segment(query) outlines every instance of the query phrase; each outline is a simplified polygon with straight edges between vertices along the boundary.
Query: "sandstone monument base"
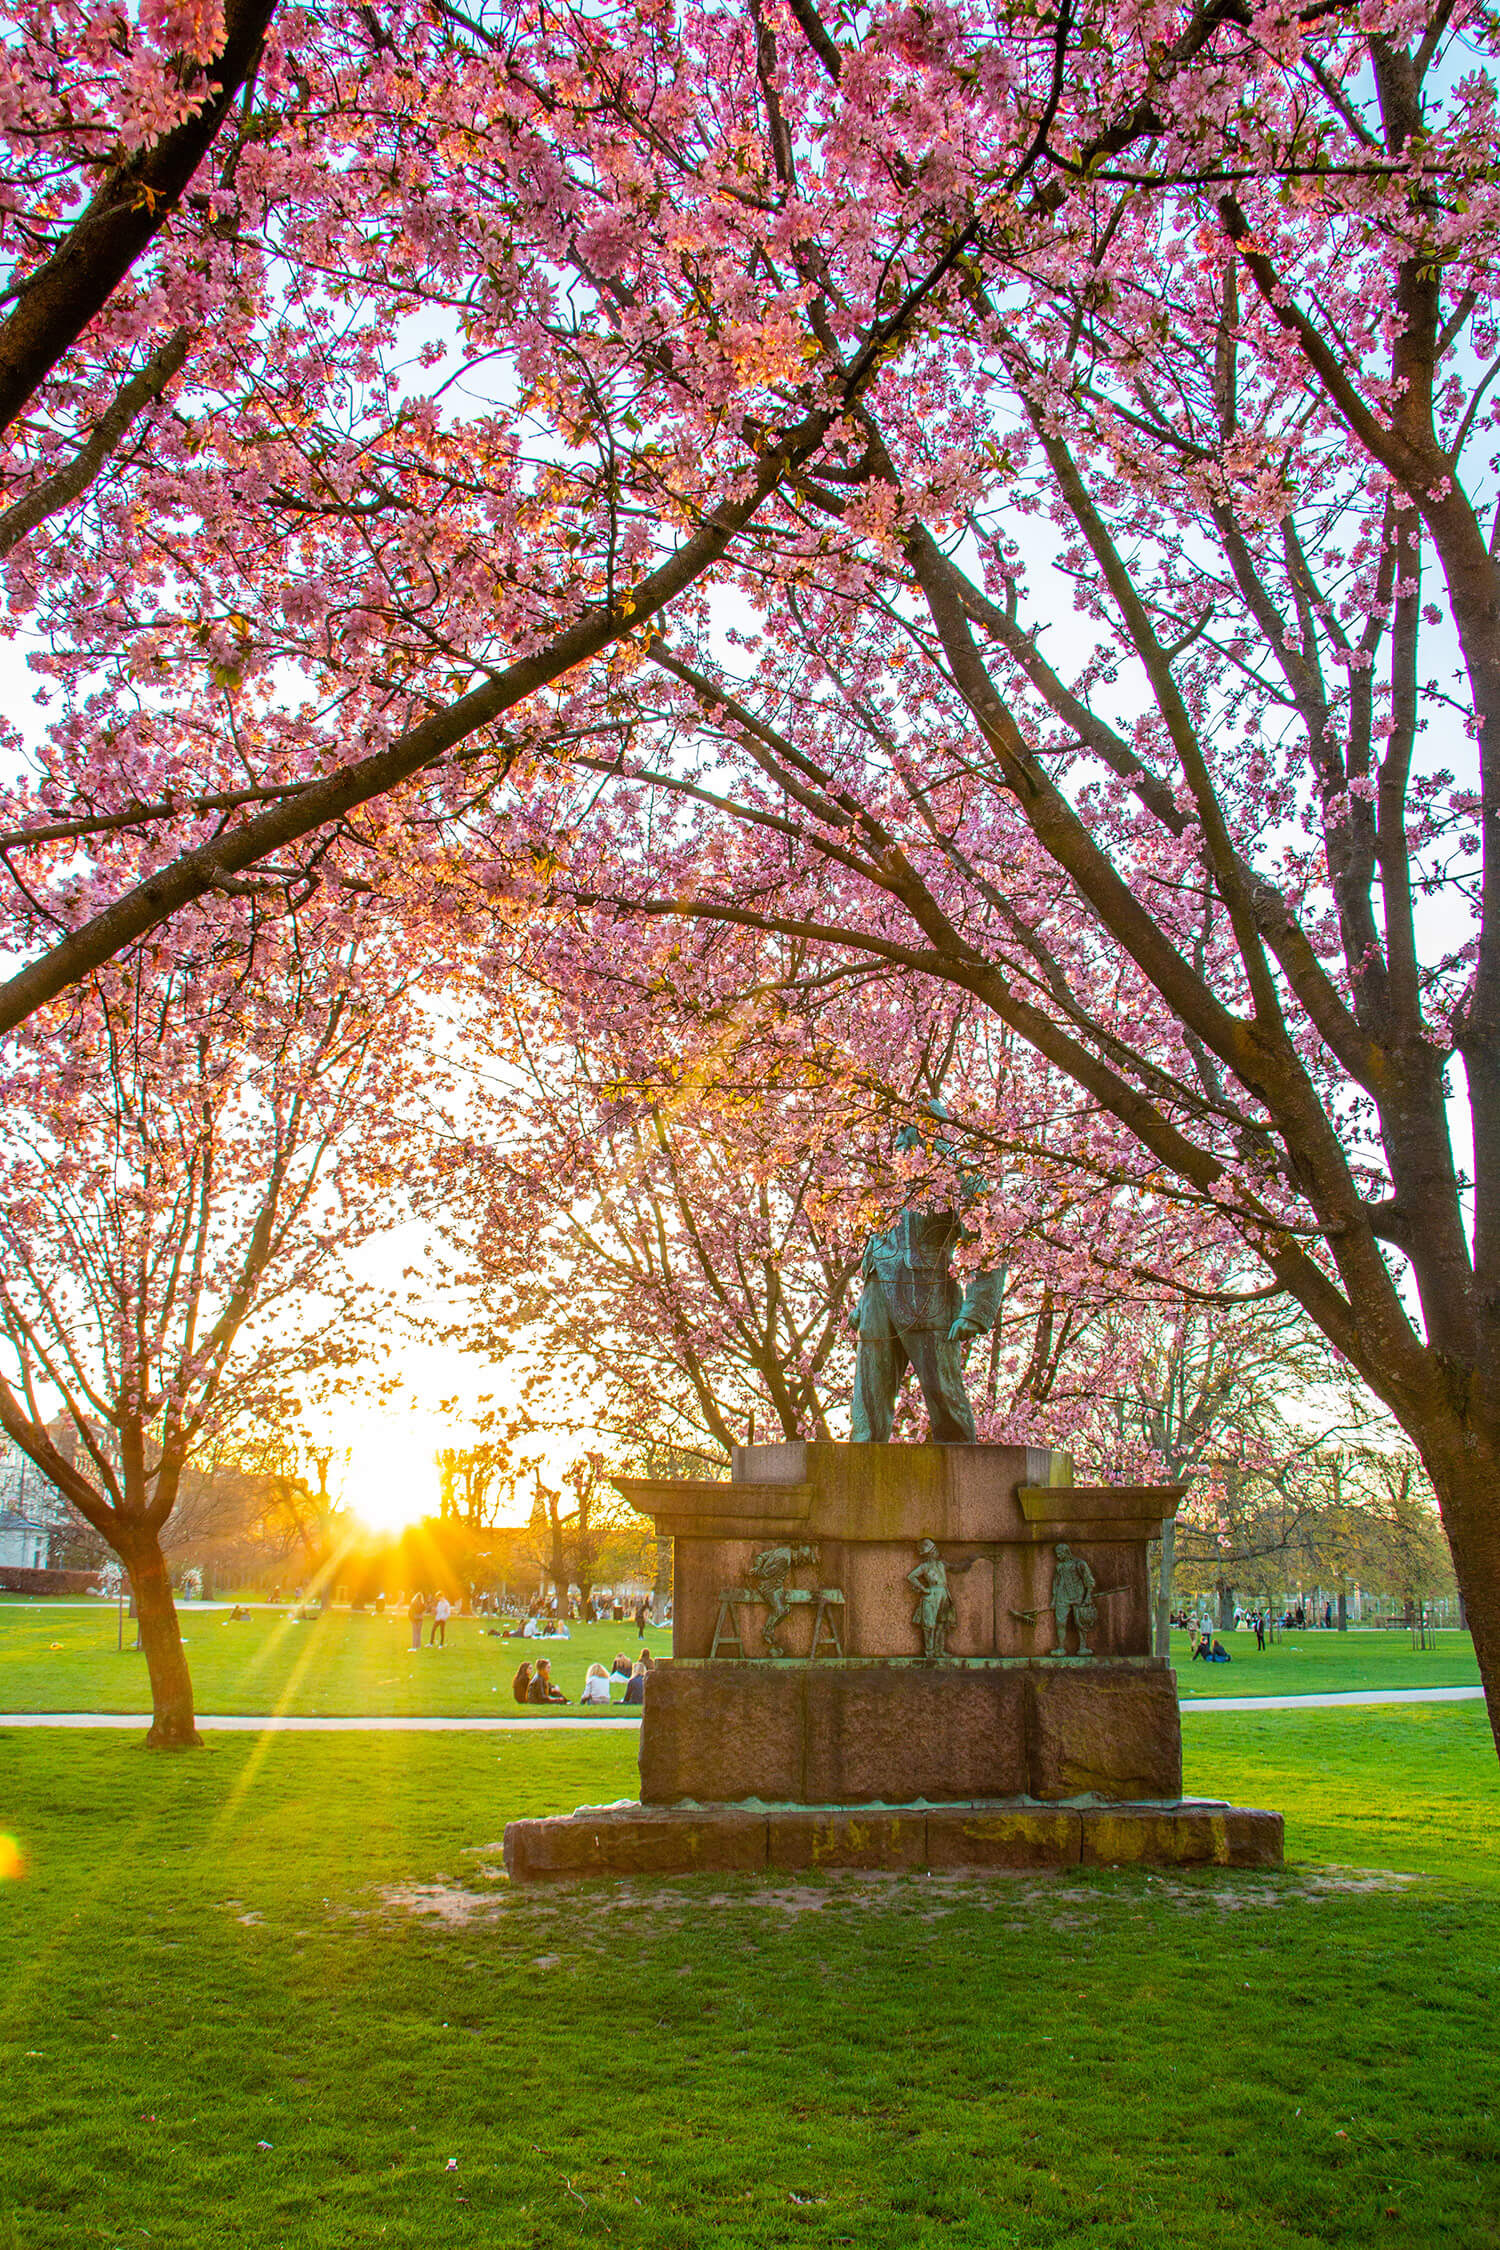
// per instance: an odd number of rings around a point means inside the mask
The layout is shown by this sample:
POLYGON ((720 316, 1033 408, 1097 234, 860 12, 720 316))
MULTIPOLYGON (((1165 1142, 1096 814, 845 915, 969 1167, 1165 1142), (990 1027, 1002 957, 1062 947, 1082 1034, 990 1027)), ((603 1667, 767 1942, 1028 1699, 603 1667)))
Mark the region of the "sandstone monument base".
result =
POLYGON ((696 1873, 774 1873, 817 1870, 1006 1871, 1130 1865, 1279 1867, 1284 1853, 1281 1815, 1203 1801, 1071 1808, 994 1804, 846 1808, 800 1806, 671 1808, 640 1805, 581 1810, 571 1815, 511 1822, 505 1831, 504 1862, 512 1880, 523 1883, 592 1876, 663 1876, 696 1873))
POLYGON ((827 1868, 1012 1868, 1126 1864, 1276 1866, 1283 1859, 1280 1815, 1182 1799, 1179 1706, 1170 1665, 1150 1653, 1148 1544, 1175 1510, 1181 1487, 1077 1487, 1063 1455, 983 1445, 851 1445, 811 1442, 738 1449, 729 1482, 620 1479, 628 1498, 674 1540, 674 1656, 651 1675, 640 1732, 641 1803, 509 1824, 504 1857, 513 1879, 827 1868))

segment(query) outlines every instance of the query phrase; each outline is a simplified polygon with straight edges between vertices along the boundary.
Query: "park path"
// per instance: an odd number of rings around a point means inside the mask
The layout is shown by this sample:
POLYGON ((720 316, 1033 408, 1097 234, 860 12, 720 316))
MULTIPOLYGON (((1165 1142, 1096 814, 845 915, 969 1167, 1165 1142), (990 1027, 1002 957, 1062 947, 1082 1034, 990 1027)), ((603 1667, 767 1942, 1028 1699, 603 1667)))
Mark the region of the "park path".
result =
MULTIPOLYGON (((277 1715, 197 1715, 196 1725, 202 1731, 297 1732, 404 1732, 582 1730, 610 1730, 612 1721, 603 1717, 543 1717, 538 1719, 424 1716, 358 1716, 326 1717, 277 1715)), ((0 1714, 0 1728, 149 1728, 151 1714, 45 1713, 0 1714)), ((639 1714, 615 1713, 613 1725, 639 1726, 639 1714)))
POLYGON ((1224 1712, 1327 1708, 1398 1704, 1425 1704, 1481 1700, 1484 1692, 1482 1686, 1468 1685, 1433 1688, 1327 1692, 1287 1696, 1190 1697, 1180 1700, 1180 1708, 1184 1713, 1192 1711, 1224 1712))
MULTIPOLYGON (((609 1718, 562 1717, 529 1719, 503 1717, 379 1716, 312 1717, 279 1715, 198 1715, 197 1726, 203 1731, 294 1732, 400 1732, 594 1730, 640 1725, 637 1715, 619 1712, 609 1718)), ((1484 1695, 1481 1686, 1340 1692, 1294 1696, 1194 1698, 1180 1704, 1183 1712, 1206 1711, 1211 1713, 1477 1701, 1484 1695)), ((0 1728, 126 1729, 150 1726, 150 1714, 53 1713, 0 1713, 0 1728)))

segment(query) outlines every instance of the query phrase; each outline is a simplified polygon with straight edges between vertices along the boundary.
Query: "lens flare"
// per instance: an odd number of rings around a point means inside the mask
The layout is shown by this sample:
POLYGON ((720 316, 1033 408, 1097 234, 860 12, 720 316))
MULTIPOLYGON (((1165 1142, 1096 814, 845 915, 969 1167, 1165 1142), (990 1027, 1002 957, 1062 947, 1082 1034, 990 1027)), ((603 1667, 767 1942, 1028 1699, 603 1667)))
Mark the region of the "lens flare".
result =
POLYGON ((25 1871, 25 1861, 19 1844, 14 1837, 0 1832, 0 1882, 20 1879, 25 1871))

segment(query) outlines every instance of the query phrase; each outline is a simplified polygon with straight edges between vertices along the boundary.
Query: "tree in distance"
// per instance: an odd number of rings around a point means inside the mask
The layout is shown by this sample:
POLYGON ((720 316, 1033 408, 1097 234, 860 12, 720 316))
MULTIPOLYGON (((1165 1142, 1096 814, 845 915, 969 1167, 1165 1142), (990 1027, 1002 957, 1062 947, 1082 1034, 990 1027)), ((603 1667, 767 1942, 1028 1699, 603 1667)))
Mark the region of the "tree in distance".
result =
POLYGON ((113 1550, 129 1573, 152 1690, 151 1744, 177 1748, 196 1743, 192 1688, 175 1612, 163 1535, 193 1463, 225 1435, 277 1409, 290 1379, 331 1381, 368 1354, 370 1304, 342 1263, 346 1249, 388 1219, 422 1121, 418 1095, 429 1073, 402 976, 333 930, 320 948, 308 928, 294 951, 276 930, 258 933, 252 979, 236 947, 219 959, 114 966, 84 987, 68 1021, 33 1020, 4 1075, 0 1213, 6 1272, 0 1288, 0 1425, 113 1550), (58 1406, 75 1436, 66 1453, 55 1440, 58 1406))

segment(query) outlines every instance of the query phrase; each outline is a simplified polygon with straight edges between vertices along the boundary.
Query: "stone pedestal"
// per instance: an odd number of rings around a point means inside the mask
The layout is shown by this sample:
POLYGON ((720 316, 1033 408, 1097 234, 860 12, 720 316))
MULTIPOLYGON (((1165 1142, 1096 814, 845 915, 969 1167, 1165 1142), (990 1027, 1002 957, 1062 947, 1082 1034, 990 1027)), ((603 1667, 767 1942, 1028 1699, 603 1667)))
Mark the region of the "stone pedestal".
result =
POLYGON ((590 1876, 662 1876, 699 1873, 760 1874, 842 1869, 898 1871, 1015 1871, 1147 1865, 1276 1868, 1283 1863, 1283 1824, 1280 1814, 1210 1801, 1170 1805, 1062 1808, 1010 1804, 941 1808, 699 1808, 612 1807, 508 1824, 504 1841, 505 1868, 513 1881, 530 1883, 590 1876))
POLYGON ((984 1662, 700 1663, 660 1664, 650 1680, 639 1744, 642 1803, 758 1801, 848 1805, 1028 1798, 1045 1803, 1090 1797, 1121 1801, 1176 1800, 1181 1794, 1181 1736, 1175 1684, 1166 1663, 1147 1657, 1105 1665, 984 1662))
POLYGON ((1039 1866, 1139 1859, 1268 1865, 1280 1859, 1279 1816, 1181 1806, 1181 1732, 1173 1675, 1151 1652, 1147 1545, 1175 1510, 1181 1487, 1088 1487, 1053 1481, 1063 1457, 995 1446, 862 1446, 812 1442, 738 1449, 728 1482, 620 1479, 629 1500, 674 1539, 674 1656, 649 1681, 640 1736, 641 1808, 511 1827, 506 1861, 519 1880, 555 1874, 797 1866, 1039 1866), (1061 1601, 1071 1556, 1085 1567, 1073 1586, 1091 1586, 1080 1617, 1061 1601))

